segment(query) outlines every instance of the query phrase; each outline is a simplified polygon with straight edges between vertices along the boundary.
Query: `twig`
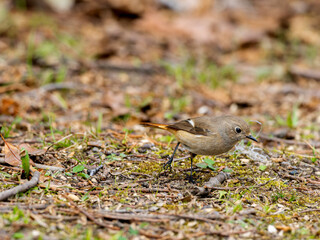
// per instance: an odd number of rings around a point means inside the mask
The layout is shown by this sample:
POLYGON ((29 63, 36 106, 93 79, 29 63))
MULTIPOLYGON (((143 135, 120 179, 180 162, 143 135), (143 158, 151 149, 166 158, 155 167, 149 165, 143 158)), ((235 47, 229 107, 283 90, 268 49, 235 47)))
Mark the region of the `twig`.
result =
MULTIPOLYGON (((284 139, 272 136, 273 137, 268 136, 265 134, 261 134, 260 137, 260 139, 263 139, 269 141, 273 141, 277 142, 284 143, 292 145, 309 146, 309 144, 302 142, 298 142, 294 140, 284 139)), ((311 143, 314 148, 316 148, 320 147, 320 142, 316 141, 312 141, 311 143)))
POLYGON ((35 171, 31 180, 23 184, 8 190, 4 191, 0 193, 0 201, 2 201, 20 192, 23 192, 37 185, 39 181, 40 174, 37 170, 36 173, 35 171))
POLYGON ((293 66, 289 69, 289 73, 293 75, 301 77, 306 78, 314 79, 319 81, 320 79, 320 71, 309 69, 303 69, 297 66, 293 66))
MULTIPOLYGON (((120 230, 120 228, 115 226, 110 225, 100 222, 97 220, 97 216, 93 216, 83 209, 81 208, 71 201, 70 200, 70 204, 76 208, 90 220, 96 224, 96 225, 109 229, 116 230, 120 230)), ((154 238, 160 238, 163 236, 157 235, 155 235, 147 232, 141 229, 139 230, 139 234, 143 235, 147 237, 154 238)), ((67 199, 69 199, 67 196, 63 194, 67 199)), ((115 219, 117 218, 112 218, 115 219)), ((104 215, 103 217, 105 217, 104 215)), ((119 220, 118 218, 117 220, 119 220)))
POLYGON ((12 212, 13 208, 14 207, 18 207, 20 209, 27 209, 32 210, 34 209, 41 210, 45 209, 51 205, 47 204, 42 204, 26 205, 14 203, 14 205, 10 205, 0 206, 0 211, 1 213, 8 212, 12 212))
MULTIPOLYGON (((34 165, 36 168, 48 170, 55 171, 65 171, 65 168, 52 166, 41 164, 39 164, 35 163, 34 165)), ((0 164, 7 164, 4 159, 5 158, 0 158, 0 164)))
POLYGON ((172 220, 176 220, 183 219, 201 221, 210 223, 215 224, 224 224, 224 222, 216 220, 216 219, 220 219, 222 220, 226 218, 224 216, 204 215, 195 215, 173 214, 139 214, 117 213, 111 212, 101 211, 97 213, 103 217, 109 219, 127 221, 132 221, 159 222, 166 222, 172 220))
POLYGON ((286 178, 294 180, 297 180, 302 182, 306 182, 306 179, 302 177, 295 176, 287 174, 284 174, 283 177, 286 178))
POLYGON ((274 179, 276 178, 272 179, 264 183, 256 185, 251 186, 247 186, 233 187, 208 187, 208 189, 219 190, 233 190, 246 189, 255 188, 259 188, 266 185, 270 182, 274 180, 276 180, 274 179))
POLYGON ((67 216, 59 215, 55 216, 47 214, 41 214, 41 217, 46 218, 51 220, 66 221, 71 221, 79 219, 79 217, 77 216, 67 216))
POLYGON ((205 183, 205 187, 208 188, 216 186, 219 186, 225 181, 229 178, 230 178, 230 174, 222 172, 220 172, 217 176, 210 178, 208 182, 205 183))
POLYGON ((41 164, 39 164, 35 163, 35 167, 41 169, 49 170, 54 171, 61 171, 61 172, 65 171, 65 168, 61 167, 52 166, 41 164))
POLYGON ((319 151, 314 148, 316 147, 314 147, 306 140, 303 141, 310 147, 314 154, 314 156, 316 151, 318 154, 320 154, 320 152, 319 151))
POLYGON ((83 209, 73 202, 74 201, 67 196, 68 195, 62 194, 66 199, 68 199, 70 204, 77 209, 83 214, 90 220, 96 224, 96 225, 109 229, 116 230, 120 230, 120 228, 107 224, 104 223, 97 220, 96 216, 93 216, 83 209))
POLYGON ((251 230, 239 231, 231 231, 227 232, 222 230, 223 231, 214 231, 202 232, 193 234, 189 234, 188 237, 191 238, 204 236, 215 235, 226 237, 233 235, 237 235, 249 232, 253 232, 251 230))
POLYGON ((147 231, 140 229, 139 230, 139 234, 142 235, 146 236, 147 237, 152 239, 156 239, 160 238, 163 239, 163 236, 159 235, 152 234, 147 232, 147 231))
POLYGON ((219 216, 221 217, 207 215, 207 216, 192 215, 176 214, 169 214, 166 216, 171 216, 177 219, 181 219, 194 220, 198 221, 207 222, 213 224, 225 224, 225 222, 220 221, 211 219, 214 218, 225 219, 225 217, 219 216))
POLYGON ((130 175, 143 176, 145 176, 149 178, 154 178, 150 175, 145 173, 135 172, 131 172, 130 175))
MULTIPOLYGON (((220 172, 217 176, 210 178, 211 179, 207 182, 203 184, 205 185, 202 187, 198 187, 196 186, 194 190, 192 192, 193 195, 195 195, 203 197, 207 196, 211 192, 208 190, 213 189, 215 189, 220 188, 217 190, 222 190, 219 186, 225 181, 229 178, 230 178, 230 174, 222 172, 220 172)), ((224 188, 226 187, 222 187, 224 188)), ((222 189, 224 190, 226 189, 222 189)))
POLYGON ((320 209, 308 209, 306 210, 300 211, 299 214, 304 213, 316 211, 320 211, 320 209))
POLYGON ((176 190, 172 190, 170 191, 169 189, 157 188, 135 188, 130 190, 139 191, 145 193, 163 192, 180 192, 176 190))
POLYGON ((115 220, 128 221, 135 222, 133 221, 142 222, 167 222, 171 220, 173 218, 166 216, 168 215, 162 215, 142 214, 130 214, 124 213, 126 214, 121 213, 107 212, 103 211, 103 212, 100 211, 99 213, 101 217, 103 217, 107 219, 115 220))
POLYGON ((151 75, 164 70, 161 68, 157 68, 154 66, 144 66, 136 67, 128 65, 118 65, 111 63, 103 61, 99 61, 94 63, 91 63, 91 67, 96 68, 102 69, 106 69, 110 71, 114 71, 119 72, 117 71, 131 73, 142 74, 151 75))
POLYGON ((105 228, 111 229, 114 230, 121 230, 119 229, 121 228, 117 227, 100 222, 93 216, 87 212, 86 211, 75 204, 72 206, 74 206, 83 214, 89 219, 96 224, 105 228))
POLYGON ((57 91, 66 90, 83 90, 87 88, 88 88, 88 86, 83 84, 81 85, 78 84, 80 83, 75 83, 77 84, 70 82, 66 82, 62 83, 55 83, 47 84, 41 87, 40 86, 40 90, 47 92, 57 91))

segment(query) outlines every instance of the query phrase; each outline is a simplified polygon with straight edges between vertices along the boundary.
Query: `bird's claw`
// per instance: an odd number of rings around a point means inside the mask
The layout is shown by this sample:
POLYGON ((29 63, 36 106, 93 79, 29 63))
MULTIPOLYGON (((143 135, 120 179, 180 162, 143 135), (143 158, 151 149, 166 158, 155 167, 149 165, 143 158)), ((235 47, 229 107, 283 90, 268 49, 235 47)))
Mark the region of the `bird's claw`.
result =
POLYGON ((193 176, 192 175, 188 175, 189 177, 188 176, 189 183, 191 183, 195 184, 196 182, 193 178, 193 176))
POLYGON ((169 160, 169 161, 164 164, 163 166, 163 170, 165 170, 169 168, 171 172, 172 170, 172 166, 171 165, 172 161, 169 160))

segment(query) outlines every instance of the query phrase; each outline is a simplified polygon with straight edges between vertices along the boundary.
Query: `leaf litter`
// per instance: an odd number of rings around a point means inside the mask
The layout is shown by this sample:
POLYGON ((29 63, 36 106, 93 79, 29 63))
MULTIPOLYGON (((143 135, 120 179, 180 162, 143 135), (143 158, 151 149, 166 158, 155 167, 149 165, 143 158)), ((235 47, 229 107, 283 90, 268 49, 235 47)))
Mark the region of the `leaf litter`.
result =
POLYGON ((0 24, 0 48, 3 56, 0 64, 1 132, 10 145, 3 144, 0 159, 1 192, 24 184, 20 177, 22 172, 20 157, 21 148, 25 148, 40 174, 38 185, 0 202, 0 238, 116 239, 214 239, 218 237, 232 239, 274 238, 278 239, 319 238, 318 210, 320 176, 319 155, 319 81, 317 69, 319 64, 318 44, 319 32, 316 26, 320 5, 315 1, 264 1, 217 1, 213 4, 204 0, 194 7, 180 8, 157 1, 136 2, 126 1, 108 1, 108 5, 87 1, 70 4, 68 18, 57 10, 30 0, 24 11, 10 0, 0 6, 7 16, 0 24), (156 130, 146 130, 137 124, 141 121, 172 122, 201 114, 215 115, 232 114, 241 116, 248 120, 255 119, 263 124, 260 143, 251 145, 241 144, 229 153, 214 157, 196 157, 195 184, 188 184, 187 177, 190 165, 187 151, 179 149, 172 172, 161 170, 173 150, 175 139, 156 130))

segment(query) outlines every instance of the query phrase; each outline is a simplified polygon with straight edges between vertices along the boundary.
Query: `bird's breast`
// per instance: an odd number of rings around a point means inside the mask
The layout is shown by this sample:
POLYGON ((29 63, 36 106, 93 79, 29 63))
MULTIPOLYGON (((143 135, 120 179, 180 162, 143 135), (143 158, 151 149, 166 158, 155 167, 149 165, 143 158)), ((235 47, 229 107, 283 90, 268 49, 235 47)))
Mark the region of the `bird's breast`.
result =
POLYGON ((220 134, 216 133, 208 136, 200 135, 195 135, 185 131, 177 131, 176 133, 176 137, 178 141, 182 143, 189 151, 198 155, 218 155, 226 152, 230 150, 235 144, 231 143, 230 142, 223 139, 220 134))

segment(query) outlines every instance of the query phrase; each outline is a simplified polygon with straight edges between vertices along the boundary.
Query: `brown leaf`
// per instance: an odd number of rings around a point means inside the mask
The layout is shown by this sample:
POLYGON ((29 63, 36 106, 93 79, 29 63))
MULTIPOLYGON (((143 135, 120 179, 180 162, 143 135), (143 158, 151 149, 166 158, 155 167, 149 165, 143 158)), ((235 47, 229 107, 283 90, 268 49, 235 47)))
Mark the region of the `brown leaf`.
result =
POLYGON ((0 111, 1 114, 10 115, 14 116, 18 114, 19 110, 19 103, 14 100, 15 99, 9 98, 4 98, 1 100, 0 111))
POLYGON ((291 227, 290 226, 280 225, 276 225, 275 227, 279 230, 281 230, 285 232, 291 231, 291 227))
POLYGON ((126 114, 130 112, 130 110, 125 104, 125 96, 123 92, 107 92, 99 102, 94 102, 91 104, 96 105, 110 108, 112 111, 113 116, 118 116, 126 114))
POLYGON ((6 143, 4 149, 5 158, 5 162, 13 166, 19 166, 23 163, 21 163, 20 150, 18 148, 11 144, 7 142, 6 143))
POLYGON ((27 150, 29 155, 42 155, 46 152, 45 151, 44 149, 38 149, 33 147, 26 143, 21 143, 23 144, 19 144, 18 148, 19 148, 21 152, 23 148, 27 150))
POLYGON ((292 18, 290 22, 290 36, 294 39, 298 39, 304 42, 315 46, 319 45, 320 39, 320 35, 318 31, 316 29, 317 24, 315 20, 311 17, 307 16, 297 16, 293 18, 292 18))

